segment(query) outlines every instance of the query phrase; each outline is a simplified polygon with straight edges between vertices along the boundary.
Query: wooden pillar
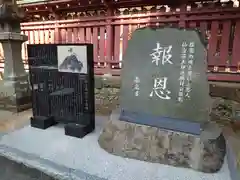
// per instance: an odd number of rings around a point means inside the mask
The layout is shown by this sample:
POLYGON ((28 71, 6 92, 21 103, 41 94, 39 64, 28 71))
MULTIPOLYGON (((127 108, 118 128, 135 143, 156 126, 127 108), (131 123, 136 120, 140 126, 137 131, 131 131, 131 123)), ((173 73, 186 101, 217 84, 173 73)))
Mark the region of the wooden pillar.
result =
POLYGON ((184 28, 186 28, 186 22, 185 17, 186 19, 186 14, 185 13, 187 9, 186 10, 187 6, 186 4, 182 4, 180 7, 180 12, 181 12, 180 16, 179 27, 184 28))
POLYGON ((55 22, 54 37, 54 43, 61 43, 61 38, 60 31, 58 25, 59 25, 58 22, 60 19, 60 18, 59 14, 56 14, 55 12, 55 22))
MULTIPOLYGON (((111 73, 111 65, 110 61, 112 61, 113 54, 114 48, 113 49, 114 43, 114 33, 113 28, 112 21, 111 19, 107 19, 106 34, 107 34, 106 47, 107 50, 106 55, 106 59, 107 65, 106 69, 105 74, 107 74, 111 73)), ((107 12, 107 17, 112 16, 113 16, 114 12, 112 8, 110 7, 108 7, 107 12)))

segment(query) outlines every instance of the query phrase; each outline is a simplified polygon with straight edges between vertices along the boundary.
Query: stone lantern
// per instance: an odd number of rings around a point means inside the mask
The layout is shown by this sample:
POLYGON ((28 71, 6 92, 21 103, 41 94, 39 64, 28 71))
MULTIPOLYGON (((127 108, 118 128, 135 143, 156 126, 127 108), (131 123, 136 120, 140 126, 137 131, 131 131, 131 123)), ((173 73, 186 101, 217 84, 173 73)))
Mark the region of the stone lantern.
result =
POLYGON ((30 101, 29 90, 28 75, 25 70, 21 55, 22 45, 23 42, 27 41, 27 36, 21 34, 20 22, 23 17, 18 6, 17 5, 16 0, 0 0, 0 42, 3 48, 5 60, 4 61, 4 68, 3 79, 0 83, 0 90, 1 94, 0 99, 0 109, 6 109, 16 111, 20 111, 26 108, 30 101))

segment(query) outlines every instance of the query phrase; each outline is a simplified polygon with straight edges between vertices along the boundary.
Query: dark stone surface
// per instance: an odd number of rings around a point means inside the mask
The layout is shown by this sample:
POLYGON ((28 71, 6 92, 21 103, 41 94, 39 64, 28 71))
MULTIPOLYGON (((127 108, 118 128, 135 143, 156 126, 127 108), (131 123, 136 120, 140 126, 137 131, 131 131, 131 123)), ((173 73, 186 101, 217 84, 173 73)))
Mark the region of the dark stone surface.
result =
POLYGON ((79 124, 69 123, 70 124, 66 124, 64 130, 65 128, 65 135, 71 136, 73 137, 82 138, 93 131, 94 130, 94 126, 90 125, 92 124, 87 125, 83 125, 79 124))
POLYGON ((42 172, 35 169, 30 168, 22 164, 19 164, 6 158, 2 156, 0 156, 0 179, 3 180, 58 180, 55 178, 51 177, 47 175, 42 172))
MULTIPOLYGON (((209 120, 209 109, 210 105, 209 86, 206 73, 206 59, 205 46, 198 32, 194 30, 188 30, 173 28, 165 28, 155 29, 146 28, 135 31, 132 38, 129 42, 124 58, 124 62, 122 76, 122 84, 120 102, 121 108, 126 111, 133 112, 139 112, 150 116, 143 123, 147 124, 151 115, 160 117, 165 117, 175 119, 176 121, 180 119, 193 122, 205 122, 209 120), (184 41, 189 46, 185 48, 187 51, 185 61, 181 59, 183 49, 182 45, 184 41), (153 50, 157 48, 163 48, 158 50, 162 51, 159 58, 158 53, 153 50), (162 61, 163 49, 166 48, 165 50, 166 58, 162 61), (180 77, 180 75, 183 71, 184 82, 180 77), (183 94, 181 99, 179 94, 183 94), (193 54, 189 55, 190 50, 193 54), (154 84, 157 85, 154 90, 154 84), (193 46, 194 44, 194 48, 189 48, 193 46)), ((132 116, 129 119, 139 119, 140 115, 132 116)))
POLYGON ((57 122, 55 122, 53 117, 48 117, 38 116, 34 116, 36 117, 32 117, 30 118, 31 122, 31 126, 37 128, 42 129, 46 129, 52 126, 57 124, 57 122))

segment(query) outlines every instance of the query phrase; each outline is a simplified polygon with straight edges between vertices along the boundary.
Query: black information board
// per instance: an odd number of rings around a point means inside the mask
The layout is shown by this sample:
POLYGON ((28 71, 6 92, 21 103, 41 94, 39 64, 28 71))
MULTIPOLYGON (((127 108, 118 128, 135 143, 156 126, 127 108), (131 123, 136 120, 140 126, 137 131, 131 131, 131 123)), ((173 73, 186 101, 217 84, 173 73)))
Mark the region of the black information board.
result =
POLYGON ((28 45, 28 56, 30 80, 32 91, 33 117, 31 119, 31 126, 38 128, 45 129, 58 123, 65 123, 65 134, 68 135, 78 137, 83 137, 95 129, 95 124, 94 79, 93 52, 93 44, 39 44, 37 45, 28 45))

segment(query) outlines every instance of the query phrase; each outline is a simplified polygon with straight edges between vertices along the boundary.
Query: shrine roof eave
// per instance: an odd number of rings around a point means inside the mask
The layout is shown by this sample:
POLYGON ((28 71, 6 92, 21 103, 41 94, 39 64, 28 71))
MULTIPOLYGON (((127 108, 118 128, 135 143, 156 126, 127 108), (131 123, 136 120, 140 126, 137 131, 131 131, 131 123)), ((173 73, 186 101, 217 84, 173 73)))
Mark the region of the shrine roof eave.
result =
POLYGON ((97 10, 100 4, 101 7, 102 5, 107 6, 119 8, 130 7, 142 6, 157 5, 166 4, 164 5, 172 4, 170 5, 176 4, 180 4, 190 2, 199 2, 199 0, 176 0, 178 1, 173 0, 169 1, 169 0, 123 0, 114 1, 116 0, 94 0, 96 1, 82 0, 80 1, 74 0, 28 0, 23 0, 18 2, 18 4, 22 7, 26 7, 30 8, 34 7, 47 6, 51 7, 52 6, 61 6, 65 5, 66 9, 71 9, 72 7, 77 5, 80 9, 80 7, 88 8, 88 7, 92 9, 94 6, 97 10), (66 7, 66 2, 70 6, 66 7))
POLYGON ((26 14, 42 13, 46 14, 50 12, 70 12, 74 11, 91 10, 98 10, 110 8, 123 8, 138 7, 145 6, 158 5, 165 4, 163 5, 177 6, 181 4, 184 4, 192 2, 199 2, 199 0, 179 0, 177 1, 171 0, 172 1, 166 0, 118 0, 117 2, 114 0, 95 0, 90 3, 89 2, 91 1, 87 0, 80 0, 82 1, 74 0, 49 0, 43 1, 33 0, 29 0, 29 3, 25 3, 19 4, 23 9, 25 9, 26 14))
POLYGON ((66 3, 74 1, 72 0, 19 0, 17 4, 21 6, 22 7, 38 6, 45 5, 55 5, 61 3, 66 3))

